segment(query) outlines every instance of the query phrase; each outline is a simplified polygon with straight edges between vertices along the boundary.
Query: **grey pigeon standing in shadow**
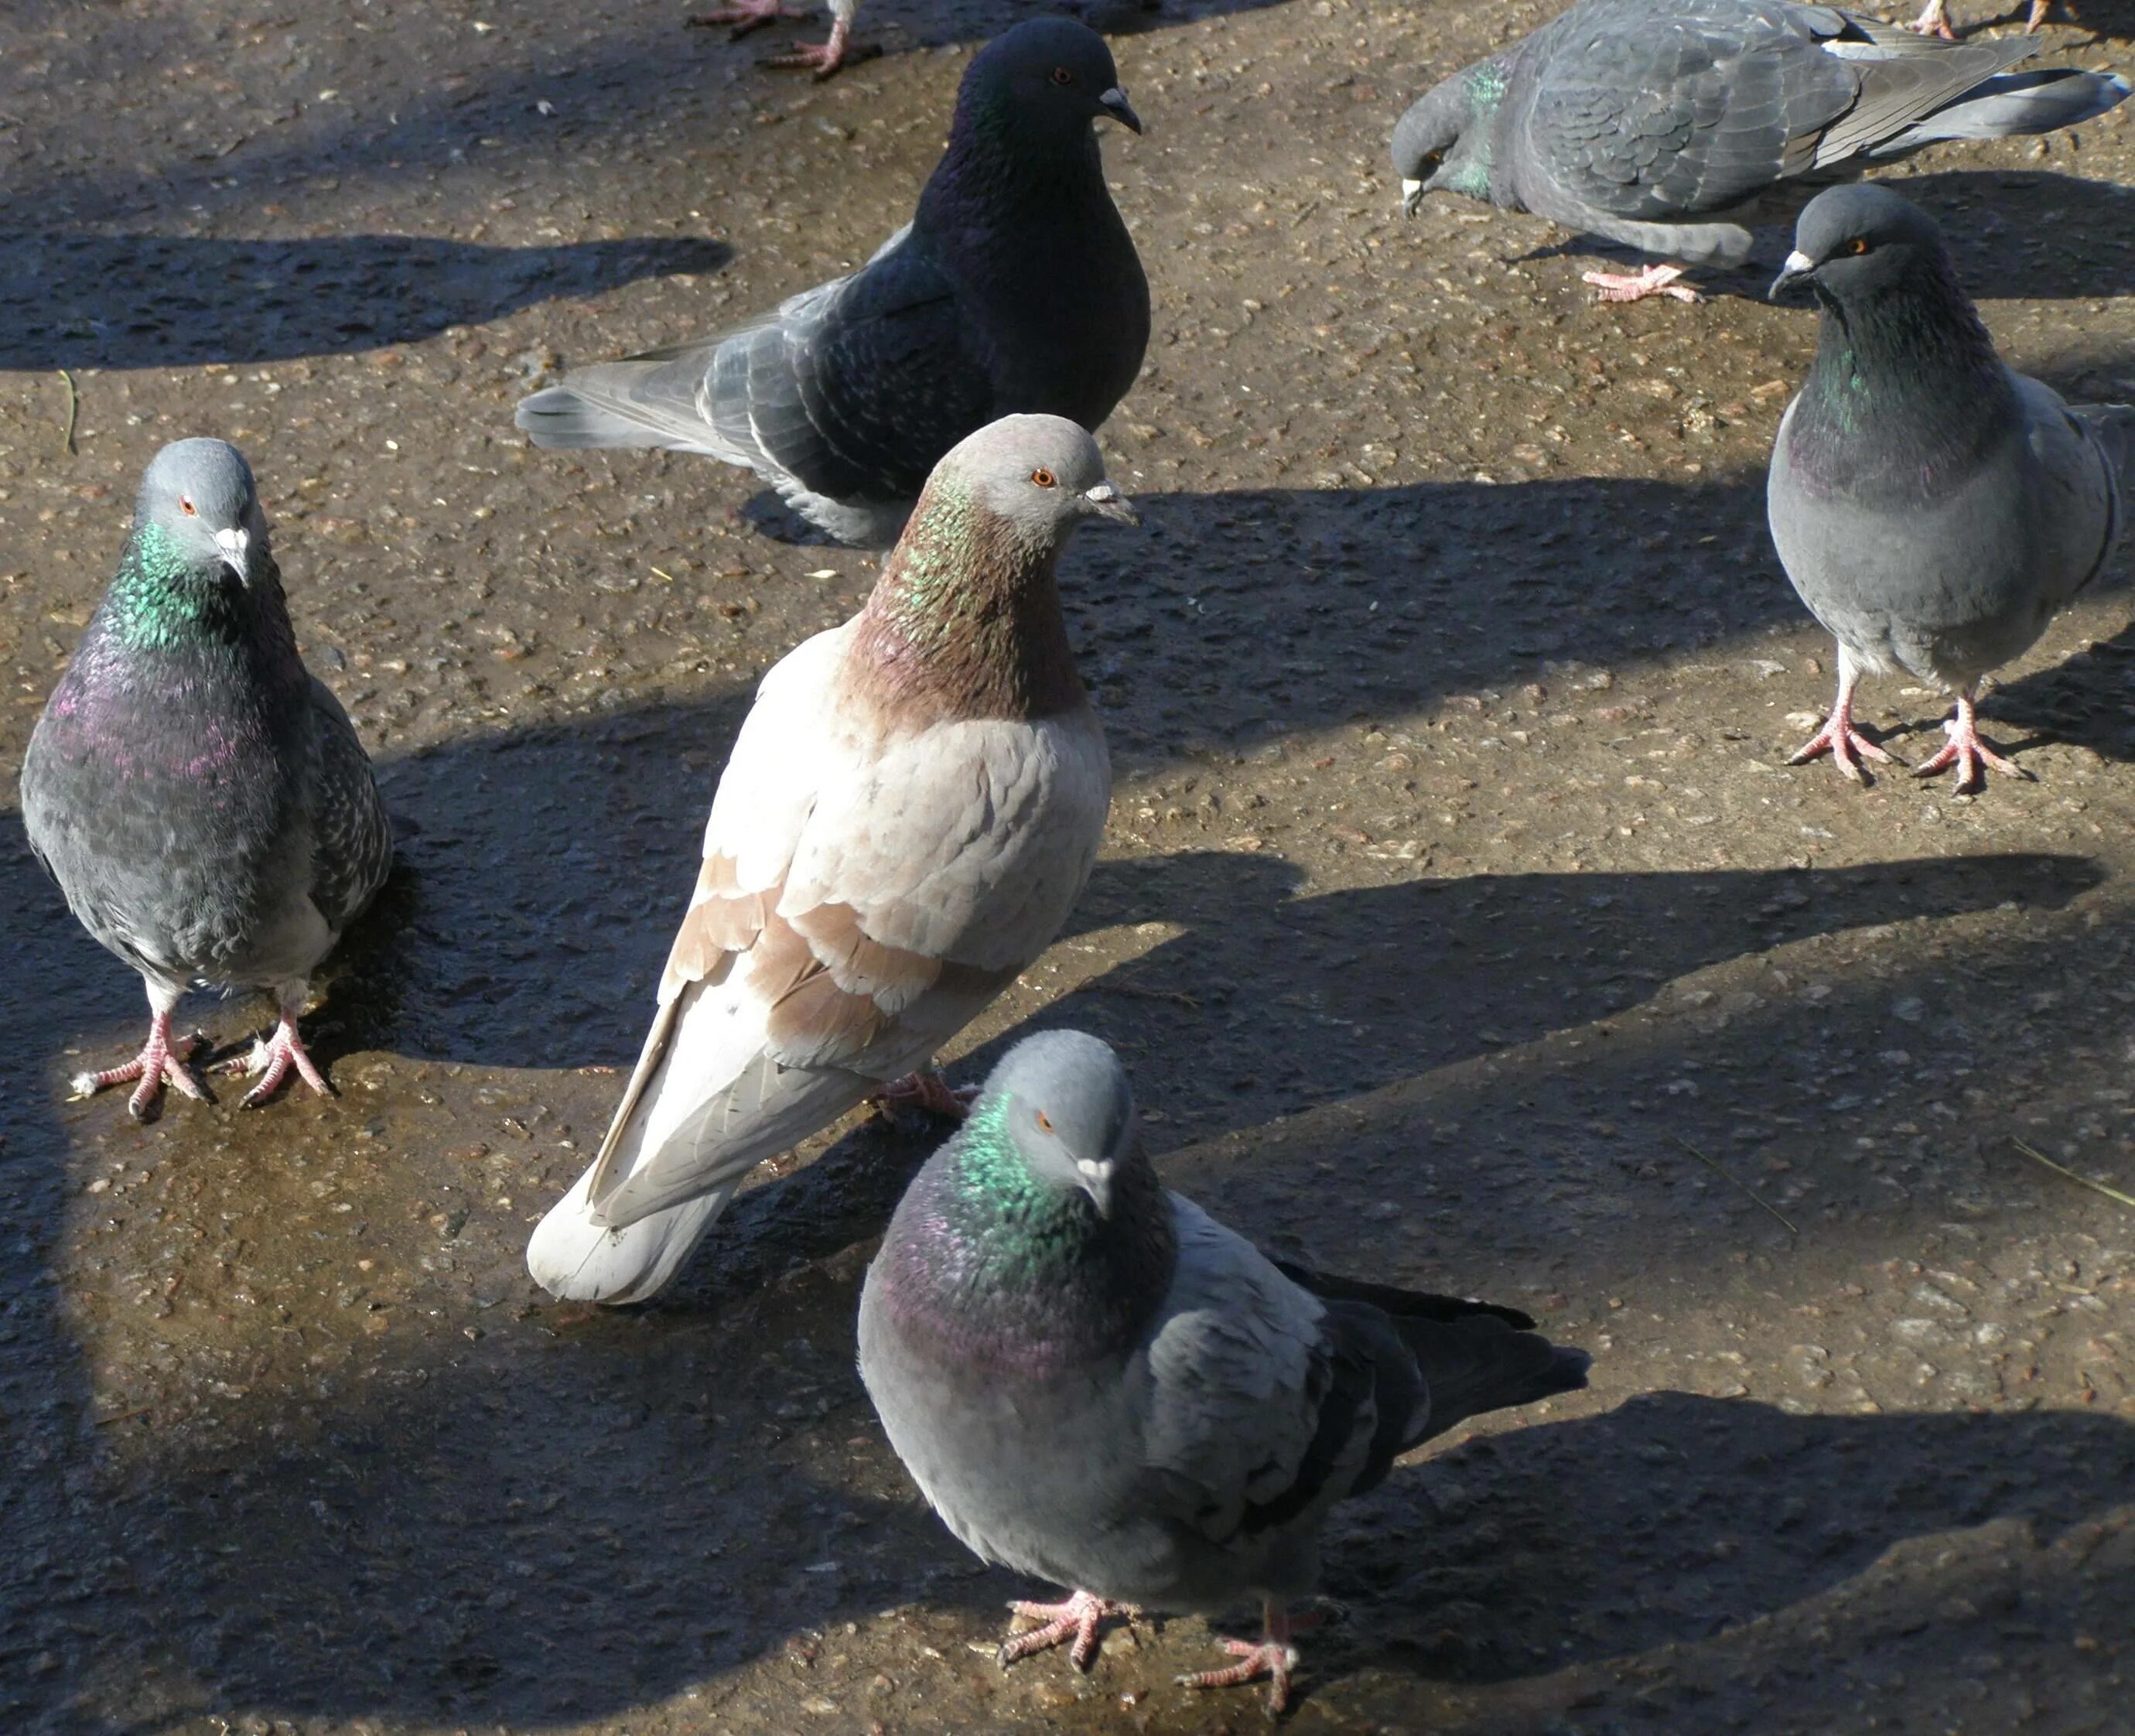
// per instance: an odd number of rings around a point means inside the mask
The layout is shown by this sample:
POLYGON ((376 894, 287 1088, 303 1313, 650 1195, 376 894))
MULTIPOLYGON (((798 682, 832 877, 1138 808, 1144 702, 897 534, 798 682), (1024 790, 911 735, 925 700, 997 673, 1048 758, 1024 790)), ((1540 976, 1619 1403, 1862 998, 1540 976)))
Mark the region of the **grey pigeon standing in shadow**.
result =
POLYGON ((1281 1710, 1295 1662, 1287 1603, 1315 1588, 1320 1527, 1334 1503, 1377 1485, 1398 1455, 1476 1415, 1585 1387, 1588 1355, 1549 1343, 1518 1310, 1335 1278, 1276 1263, 1161 1183, 1141 1147, 1130 1084, 1116 1055, 1096 1037, 1060 1030, 1025 1039, 999 1063, 961 1129, 928 1161, 901 1201, 862 1290, 859 1337, 861 1374, 893 1447, 949 1530, 982 1558, 1072 1588, 1064 1602, 1013 1606, 1040 1624, 1003 1646, 1003 1663, 1072 1637, 1071 1661, 1087 1668, 1103 1618, 1140 1605, 1217 1614, 1250 1597, 1264 1603, 1262 1640, 1227 1642, 1238 1663, 1181 1680, 1213 1687, 1271 1676, 1271 1709, 1281 1710))
POLYGON ((1977 735, 1974 705, 1981 677, 2031 647, 2050 621, 2104 567, 2117 539, 2135 444, 2135 405, 2070 405, 2044 384, 2007 368, 1958 282, 1935 223, 1915 205, 1878 186, 1827 191, 1802 213, 1792 253, 1771 293, 1807 284, 1820 304, 1818 351, 1805 383, 1783 416, 1768 473, 1768 516, 1779 555, 1803 602, 1837 641, 1837 692, 1829 719, 1794 763, 1828 752, 1847 777, 1861 778, 1855 753, 1883 762, 1891 756, 1853 728, 1851 702, 1861 673, 1903 671, 1957 697, 1945 747, 1918 769, 1924 777, 1954 766, 1959 790, 1978 788, 1986 767, 2017 772, 1977 735))
POLYGON ((297 1032, 310 974, 382 885, 392 862, 391 829, 369 762, 342 706, 301 662, 250 468, 234 446, 196 438, 164 446, 145 472, 120 565, 35 729, 21 774, 22 812, 30 843, 92 937, 141 973, 152 1011, 148 1040, 133 1062, 72 1081, 78 1094, 138 1079, 128 1108, 144 1117, 167 1083, 196 1099, 206 1094, 185 1064, 190 1042, 171 1037, 171 1017, 187 985, 265 987, 278 997, 279 1024, 244 1065, 261 1074, 244 1103, 264 1102, 293 1069, 318 1092, 328 1089, 297 1032))
POLYGON ((1133 522, 1088 433, 1061 418, 1019 415, 972 434, 942 459, 861 613, 795 649, 766 674, 719 781, 705 832, 703 866, 666 964, 644 1050, 593 1163, 537 1226, 526 1254, 530 1273, 557 1297, 613 1304, 646 1300, 668 1283, 749 1171, 874 1096, 961 1116, 964 1105, 935 1075, 917 1071, 1052 943, 1088 880, 1108 813, 1111 777, 1102 731, 1073 665, 1054 576, 1058 559, 1074 528, 1092 516, 1133 522))
POLYGON ((917 213, 859 271, 793 297, 768 316, 726 334, 575 371, 518 405, 516 423, 545 447, 669 447, 748 467, 816 526, 850 544, 882 547, 894 541, 936 462, 964 436, 1010 413, 1059 415, 1095 431, 1137 378, 1150 328, 1147 279, 1105 182, 1092 119, 1107 115, 1140 131, 1103 39, 1074 21, 1051 17, 1016 25, 977 54, 963 77, 946 152, 922 192, 917 213))
MULTIPOLYGON (((1542 218, 1673 261, 1739 265, 1750 254, 1750 225, 1788 220, 1820 187, 1939 141, 2050 132, 2109 111, 2130 92, 2120 76, 2066 68, 2011 75, 2005 70, 2036 51, 2031 40, 1942 41, 1849 12, 1779 0, 1585 0, 1512 46, 1451 76, 1412 104, 1397 125, 1392 149, 1407 213, 1430 192, 1443 189, 1542 218)), ((1657 293, 1695 301, 1678 264, 1657 264, 1635 274, 1585 273, 1605 300, 1634 300, 1657 293)))

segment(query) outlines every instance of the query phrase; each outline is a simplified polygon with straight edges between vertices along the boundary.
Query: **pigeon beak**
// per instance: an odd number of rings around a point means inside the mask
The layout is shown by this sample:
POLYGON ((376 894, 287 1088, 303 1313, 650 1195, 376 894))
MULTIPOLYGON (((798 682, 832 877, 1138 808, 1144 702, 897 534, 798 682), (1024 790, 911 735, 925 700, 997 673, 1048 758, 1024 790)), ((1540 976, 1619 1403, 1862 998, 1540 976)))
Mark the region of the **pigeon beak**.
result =
POLYGON ((234 573, 241 579, 248 578, 249 533, 243 526, 217 531, 215 534, 215 541, 234 573))
POLYGON ((1087 491, 1082 497, 1096 514, 1116 522, 1132 526, 1140 524, 1139 513, 1110 481, 1103 481, 1087 491))
POLYGON ((1139 135, 1143 133, 1143 125, 1132 108, 1123 88, 1115 85, 1101 93, 1097 99, 1101 107, 1115 119, 1139 135))
POLYGON ((1420 206, 1425 189, 1424 184, 1421 180, 1404 179, 1402 182, 1401 209, 1404 218, 1412 218, 1420 206))
POLYGON ((1817 269, 1817 262, 1799 250, 1789 252, 1784 263, 1783 269, 1772 283, 1768 292, 1768 299, 1776 301, 1797 285, 1809 278, 1817 269))
POLYGON ((1113 1167, 1110 1162, 1082 1159, 1076 1164, 1082 1182, 1101 1219, 1108 1220, 1111 1214, 1113 1197, 1113 1167))

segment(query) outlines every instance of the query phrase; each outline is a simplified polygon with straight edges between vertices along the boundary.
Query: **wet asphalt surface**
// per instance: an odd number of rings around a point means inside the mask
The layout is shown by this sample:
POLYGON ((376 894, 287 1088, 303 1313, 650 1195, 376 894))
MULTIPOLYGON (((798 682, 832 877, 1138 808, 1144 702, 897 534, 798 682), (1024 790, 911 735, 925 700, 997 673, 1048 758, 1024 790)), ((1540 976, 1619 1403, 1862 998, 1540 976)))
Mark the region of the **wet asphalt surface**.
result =
MULTIPOLYGON (((1122 1630, 1087 1678, 1054 1656, 995 1668, 1011 1576, 980 1568, 929 1517, 887 1449, 852 1369, 851 1315, 872 1237, 927 1138, 857 1120, 811 1143, 740 1204, 659 1307, 613 1315, 553 1305, 523 1275, 526 1229, 588 1157, 637 1045, 724 751, 762 670, 864 594, 871 560, 806 541, 737 473, 685 457, 535 453, 511 429, 511 403, 550 369, 713 327, 860 260, 909 211, 971 46, 1020 15, 1009 6, 870 4, 859 32, 889 51, 822 87, 777 74, 663 3, 13 4, 0 41, 0 1728, 32 1734, 1250 1731, 1259 1698, 1170 1686, 1212 1654, 1198 1619, 1122 1630), (133 1052, 145 1010, 137 982, 80 933, 24 846, 11 781, 31 724, 113 564, 138 470, 166 439, 233 438, 259 472, 306 656, 351 706, 406 836, 394 883, 327 973, 310 1030, 341 1094, 239 1114, 232 1089, 136 1127, 117 1098, 65 1102, 66 1075, 133 1052)), ((1748 271, 1700 306, 1595 307, 1576 279, 1592 256, 1545 224, 1443 200, 1402 225, 1382 142, 1409 96, 1546 14, 1526 5, 1169 4, 1115 45, 1148 136, 1103 143, 1158 308, 1147 372, 1101 438, 1146 528, 1082 537, 1063 570, 1072 627, 1121 772, 1104 860, 1068 934, 957 1045, 951 1076, 975 1079, 1015 1032, 1072 1022, 1121 1046, 1171 1181, 1272 1246, 1339 1269, 1515 1302, 1596 1355, 1591 1391, 1460 1433, 1336 1518, 1327 1579, 1343 1618, 1305 1637, 1301 1733, 2100 1732, 2127 1729, 2135 1587, 2135 1216, 2016 1149, 2134 1190, 2135 634, 2119 566, 2005 679, 1986 716, 2037 778, 1978 797, 1783 765, 1829 697, 1831 654, 1785 587, 1762 527, 1762 456, 1813 342, 1809 314, 1765 305, 1748 271)), ((2071 138, 1931 153, 1899 172, 1944 223, 2006 354, 2079 397, 2134 395, 2135 127, 2126 108, 2071 138)), ((2088 0, 2048 52, 2127 70, 2135 10, 2088 0)), ((1937 742, 1934 696, 1880 681, 1865 711, 1915 761, 1937 742)), ((193 1022, 235 1042, 268 1008, 197 997, 193 1022)))

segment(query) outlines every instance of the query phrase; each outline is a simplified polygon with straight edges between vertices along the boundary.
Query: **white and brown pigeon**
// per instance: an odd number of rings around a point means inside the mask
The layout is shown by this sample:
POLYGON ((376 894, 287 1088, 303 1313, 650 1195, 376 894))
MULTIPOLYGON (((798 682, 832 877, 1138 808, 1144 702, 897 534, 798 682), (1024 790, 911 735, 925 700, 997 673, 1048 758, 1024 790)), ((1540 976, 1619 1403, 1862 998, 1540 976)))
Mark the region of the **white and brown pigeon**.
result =
MULTIPOLYGON (((526 1257, 534 1278, 559 1297, 613 1303, 644 1301, 668 1283, 748 1171, 917 1070, 1051 943, 1081 893, 1094 861, 1110 803, 1109 761, 1101 730, 1075 669, 1056 586, 1055 564, 1074 528, 1092 516, 1133 521, 1088 433, 1060 417, 1014 415, 969 436, 941 460, 861 613, 798 647, 766 675, 719 783, 705 832, 703 867, 661 979, 651 1031, 596 1160, 535 1231, 526 1257)), ((935 1077, 924 1074, 890 1093, 938 1109, 961 1107, 935 1077)))

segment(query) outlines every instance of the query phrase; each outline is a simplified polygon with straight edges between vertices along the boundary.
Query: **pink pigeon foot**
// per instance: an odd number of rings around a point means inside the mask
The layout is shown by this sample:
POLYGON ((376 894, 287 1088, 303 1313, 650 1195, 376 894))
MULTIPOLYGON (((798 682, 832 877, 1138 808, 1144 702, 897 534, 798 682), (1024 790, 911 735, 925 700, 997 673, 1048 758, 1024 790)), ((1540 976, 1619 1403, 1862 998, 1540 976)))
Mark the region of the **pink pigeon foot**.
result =
POLYGON ((309 1057, 300 1038, 294 1016, 284 1014, 270 1040, 256 1040, 249 1055, 223 1064, 223 1071, 260 1075, 240 1102, 241 1108, 259 1107, 273 1095, 293 1069, 320 1095, 335 1095, 332 1088, 309 1057))
POLYGON ((1014 1613, 1041 1624, 1005 1641, 996 1656, 1002 1667, 1072 1637, 1069 1661, 1077 1671, 1087 1671, 1098 1646, 1101 1624, 1112 1616, 1131 1619, 1140 1612, 1133 1606, 1111 1602, 1078 1590, 1065 1601, 1052 1603, 1015 1600, 1009 1606, 1014 1613))
POLYGON ((1917 33, 1939 36, 1945 40, 1955 41, 1954 34, 1946 17, 1945 0, 1929 0, 1929 3, 1908 28, 1917 33))
POLYGON ((917 1071, 887 1084, 869 1100, 877 1108, 893 1114, 902 1109, 913 1108, 961 1122, 978 1095, 977 1087, 951 1088, 937 1071, 917 1071))
POLYGON ((1899 764, 1891 754, 1857 731, 1852 725, 1850 705, 1843 701, 1836 706, 1828 720, 1813 738, 1790 758, 1789 764, 1799 765, 1808 763, 1828 751, 1843 775, 1857 783, 1866 782, 1862 770, 1853 757, 1855 753, 1882 764, 1899 764))
POLYGON ((1682 268, 1671 264, 1652 264, 1633 274, 1590 271, 1582 274, 1582 281, 1600 289, 1598 300, 1606 303, 1631 303, 1654 295, 1665 295, 1689 304, 1702 299, 1697 289, 1676 281, 1684 274, 1682 268))
POLYGON ((737 0, 709 12, 690 16, 685 22, 688 27, 731 27, 730 40, 738 41, 755 31, 782 19, 805 19, 813 15, 808 10, 782 5, 779 0, 737 0))
POLYGON ((193 1100, 207 1101, 207 1094, 183 1064, 196 1045, 197 1038, 190 1035, 172 1044, 170 1035, 171 1014, 167 1011, 152 1012, 150 1034, 140 1053, 129 1063, 100 1072, 81 1072, 72 1078, 70 1087, 75 1098, 85 1098, 104 1088, 138 1079, 140 1083, 128 1101, 128 1113, 136 1119, 145 1119, 166 1083, 193 1100))
POLYGON ((880 50, 874 48, 850 49, 850 24, 845 18, 835 18, 830 36, 825 44, 798 44, 787 52, 765 58, 761 64, 772 68, 812 70, 816 81, 825 80, 849 62, 870 58, 880 50))
POLYGON ((2050 0, 2031 0, 2025 27, 2026 34, 2035 34, 2041 27, 2049 8, 2050 0))
POLYGON ((1915 776, 1925 778, 1954 766, 1958 773, 1955 788, 1962 794, 1984 788, 1986 769, 2034 782, 2031 773, 1988 747, 1977 732, 1974 701, 1968 696, 1959 696, 1955 715, 1942 726, 1949 739, 1938 753, 1916 769, 1915 776))
POLYGON ((1203 1689, 1240 1685, 1266 1675, 1271 1682, 1266 1705, 1270 1716, 1280 1716, 1286 1708, 1290 1678, 1300 1661, 1299 1653, 1290 1642, 1294 1631, 1307 1623, 1292 1623, 1282 1605, 1271 1599, 1265 1607, 1263 1640, 1257 1641, 1225 1639, 1222 1645, 1239 1661, 1225 1667, 1176 1677, 1179 1685, 1203 1689))

